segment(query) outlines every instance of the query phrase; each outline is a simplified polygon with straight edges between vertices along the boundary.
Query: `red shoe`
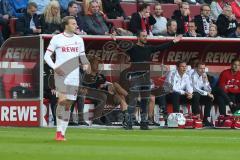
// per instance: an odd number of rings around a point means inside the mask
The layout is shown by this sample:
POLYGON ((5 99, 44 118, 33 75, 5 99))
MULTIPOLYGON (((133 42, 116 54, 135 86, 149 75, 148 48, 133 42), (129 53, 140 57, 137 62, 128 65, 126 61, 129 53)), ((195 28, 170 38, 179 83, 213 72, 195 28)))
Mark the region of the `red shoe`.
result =
POLYGON ((65 137, 62 135, 60 131, 56 132, 55 140, 58 141, 66 141, 65 137))

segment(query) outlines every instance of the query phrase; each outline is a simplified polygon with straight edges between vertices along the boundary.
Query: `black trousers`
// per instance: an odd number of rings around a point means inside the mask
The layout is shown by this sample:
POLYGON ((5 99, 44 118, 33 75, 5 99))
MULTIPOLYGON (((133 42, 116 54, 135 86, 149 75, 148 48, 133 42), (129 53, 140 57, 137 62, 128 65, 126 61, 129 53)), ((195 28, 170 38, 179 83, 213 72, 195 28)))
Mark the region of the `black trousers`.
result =
POLYGON ((193 92, 193 96, 191 101, 192 109, 192 113, 195 115, 200 114, 200 105, 205 105, 204 113, 204 117, 210 117, 210 113, 212 105, 213 105, 212 100, 211 98, 207 96, 203 96, 197 92, 193 92))
POLYGON ((229 105, 232 113, 233 113, 239 109, 240 99, 240 94, 230 93, 225 93, 224 90, 219 87, 217 87, 215 91, 215 95, 217 98, 217 103, 219 107, 220 116, 221 115, 226 115, 226 105, 229 105), (232 106, 231 107, 230 102, 234 103, 237 106, 232 106))
POLYGON ((52 113, 54 120, 55 123, 56 121, 56 110, 57 100, 56 95, 54 95, 52 94, 51 89, 47 89, 45 90, 44 91, 44 98, 49 99, 50 103, 50 108, 51 106, 52 113))
POLYGON ((180 112, 180 104, 184 104, 192 102, 188 99, 187 99, 186 95, 181 95, 181 94, 177 92, 173 92, 171 93, 168 95, 167 94, 167 99, 168 99, 172 102, 173 106, 173 112, 177 113, 180 112))
POLYGON ((141 111, 141 120, 142 122, 146 122, 148 121, 147 116, 148 108, 148 104, 150 97, 151 92, 150 83, 150 77, 149 73, 144 73, 146 74, 136 75, 130 79, 129 84, 129 93, 127 97, 128 109, 128 114, 133 116, 134 112, 137 105, 137 101, 140 96, 140 101, 141 107, 140 105, 141 111))

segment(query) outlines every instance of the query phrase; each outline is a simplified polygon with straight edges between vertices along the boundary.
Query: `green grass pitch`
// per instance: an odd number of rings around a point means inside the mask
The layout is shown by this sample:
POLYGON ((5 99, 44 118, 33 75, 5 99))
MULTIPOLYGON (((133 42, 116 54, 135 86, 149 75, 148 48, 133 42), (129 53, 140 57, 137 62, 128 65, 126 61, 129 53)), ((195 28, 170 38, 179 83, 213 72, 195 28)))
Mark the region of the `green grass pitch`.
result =
POLYGON ((206 130, 174 129, 155 129, 148 131, 142 131, 138 129, 134 129, 133 131, 126 131, 122 129, 116 129, 72 128, 68 128, 67 133, 67 141, 63 142, 58 142, 54 141, 55 128, 0 128, 0 160, 61 160, 65 159, 74 160, 238 160, 240 157, 240 130, 226 130, 216 129, 206 130))

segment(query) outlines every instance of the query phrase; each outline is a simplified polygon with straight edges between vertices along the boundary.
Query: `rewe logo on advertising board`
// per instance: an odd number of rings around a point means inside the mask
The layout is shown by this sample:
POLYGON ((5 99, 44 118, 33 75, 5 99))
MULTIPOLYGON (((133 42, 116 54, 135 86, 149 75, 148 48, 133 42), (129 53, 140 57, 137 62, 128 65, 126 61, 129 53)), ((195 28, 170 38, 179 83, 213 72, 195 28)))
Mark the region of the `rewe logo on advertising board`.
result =
POLYGON ((35 60, 37 59, 39 54, 39 50, 34 48, 7 48, 7 50, 4 57, 1 58, 12 59, 20 59, 24 60, 22 59, 29 60, 35 60))
POLYGON ((0 102, 0 126, 39 126, 40 122, 40 101, 10 101, 6 102, 0 102))
POLYGON ((1 121, 13 121, 11 122, 20 121, 37 121, 37 106, 0 106, 1 107, 0 109, 1 121))

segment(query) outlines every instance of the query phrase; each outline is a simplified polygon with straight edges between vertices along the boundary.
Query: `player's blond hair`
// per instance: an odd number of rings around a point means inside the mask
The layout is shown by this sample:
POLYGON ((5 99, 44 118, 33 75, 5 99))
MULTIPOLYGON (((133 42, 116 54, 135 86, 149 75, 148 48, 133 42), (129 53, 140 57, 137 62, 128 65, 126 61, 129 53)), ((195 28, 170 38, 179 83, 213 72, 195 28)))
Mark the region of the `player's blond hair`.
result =
POLYGON ((62 19, 62 23, 61 24, 63 29, 65 29, 65 26, 69 24, 69 20, 73 19, 74 21, 75 19, 75 17, 71 16, 66 16, 62 19))

